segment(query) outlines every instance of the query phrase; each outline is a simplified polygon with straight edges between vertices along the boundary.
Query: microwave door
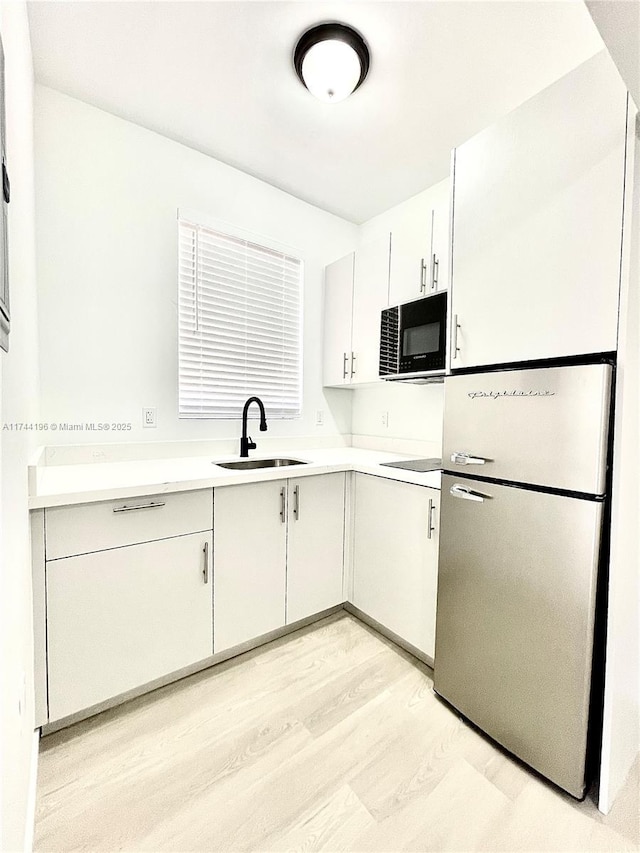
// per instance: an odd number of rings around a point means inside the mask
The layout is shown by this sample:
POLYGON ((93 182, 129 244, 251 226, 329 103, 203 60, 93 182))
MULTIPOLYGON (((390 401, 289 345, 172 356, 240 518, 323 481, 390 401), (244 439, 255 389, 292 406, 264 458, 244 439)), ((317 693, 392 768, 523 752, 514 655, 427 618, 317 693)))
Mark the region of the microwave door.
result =
POLYGON ((435 377, 441 377, 445 374, 446 354, 446 342, 447 294, 443 292, 408 303, 384 309, 381 313, 379 374, 380 378, 390 380, 425 381, 438 381, 435 377))
POLYGON ((446 328, 446 294, 443 293, 402 305, 400 312, 399 357, 399 370, 400 374, 443 370, 445 366, 446 328))

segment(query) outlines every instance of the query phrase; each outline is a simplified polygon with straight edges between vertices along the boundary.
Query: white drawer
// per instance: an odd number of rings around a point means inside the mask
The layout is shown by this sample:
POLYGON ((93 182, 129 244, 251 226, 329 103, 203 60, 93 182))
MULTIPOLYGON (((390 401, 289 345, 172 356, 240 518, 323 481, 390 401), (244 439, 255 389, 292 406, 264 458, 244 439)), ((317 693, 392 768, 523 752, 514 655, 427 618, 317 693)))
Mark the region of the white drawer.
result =
POLYGON ((212 529, 213 523, 213 493, 211 489, 129 498, 118 500, 45 509, 45 525, 46 559, 50 560, 98 551, 212 529))

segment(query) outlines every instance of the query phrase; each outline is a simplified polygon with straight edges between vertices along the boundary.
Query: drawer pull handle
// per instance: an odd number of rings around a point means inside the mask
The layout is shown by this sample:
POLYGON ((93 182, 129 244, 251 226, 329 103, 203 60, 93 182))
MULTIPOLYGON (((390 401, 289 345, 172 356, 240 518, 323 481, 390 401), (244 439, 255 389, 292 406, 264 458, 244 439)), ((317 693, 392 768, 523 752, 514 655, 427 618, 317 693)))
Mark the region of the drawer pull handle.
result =
POLYGON ((154 501, 145 504, 129 505, 123 505, 119 507, 114 507, 113 510, 114 513, 134 511, 144 509, 157 508, 165 506, 165 502, 152 502, 154 501))

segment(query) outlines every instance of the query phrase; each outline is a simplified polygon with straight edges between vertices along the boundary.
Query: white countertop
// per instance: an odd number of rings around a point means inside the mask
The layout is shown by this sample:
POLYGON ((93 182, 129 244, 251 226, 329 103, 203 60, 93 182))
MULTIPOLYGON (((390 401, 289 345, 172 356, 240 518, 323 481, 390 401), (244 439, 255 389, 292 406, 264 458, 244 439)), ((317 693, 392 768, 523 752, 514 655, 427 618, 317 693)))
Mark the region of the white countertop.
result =
POLYGON ((277 457, 295 458, 308 464, 303 465, 240 471, 218 467, 215 462, 238 460, 238 456, 209 456, 149 459, 136 461, 105 462, 84 464, 42 465, 37 467, 28 505, 31 509, 148 495, 279 479, 296 478, 317 474, 345 471, 354 471, 418 485, 440 489, 441 471, 422 473, 386 467, 379 463, 420 458, 418 454, 410 455, 355 448, 337 447, 333 448, 272 453, 251 452, 250 459, 277 457))

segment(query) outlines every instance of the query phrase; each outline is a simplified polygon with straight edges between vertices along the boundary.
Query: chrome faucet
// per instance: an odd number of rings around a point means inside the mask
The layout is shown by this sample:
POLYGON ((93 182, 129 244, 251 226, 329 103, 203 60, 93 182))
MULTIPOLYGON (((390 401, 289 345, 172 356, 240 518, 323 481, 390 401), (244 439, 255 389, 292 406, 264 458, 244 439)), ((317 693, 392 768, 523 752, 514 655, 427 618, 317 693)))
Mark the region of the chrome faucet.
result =
POLYGON ((258 404, 260 411, 260 431, 267 431, 267 426, 264 405, 258 397, 254 396, 248 399, 244 405, 242 417, 242 436, 240 442, 240 458, 248 457, 248 450, 257 448, 251 437, 247 437, 247 419, 249 406, 254 402, 258 404))

